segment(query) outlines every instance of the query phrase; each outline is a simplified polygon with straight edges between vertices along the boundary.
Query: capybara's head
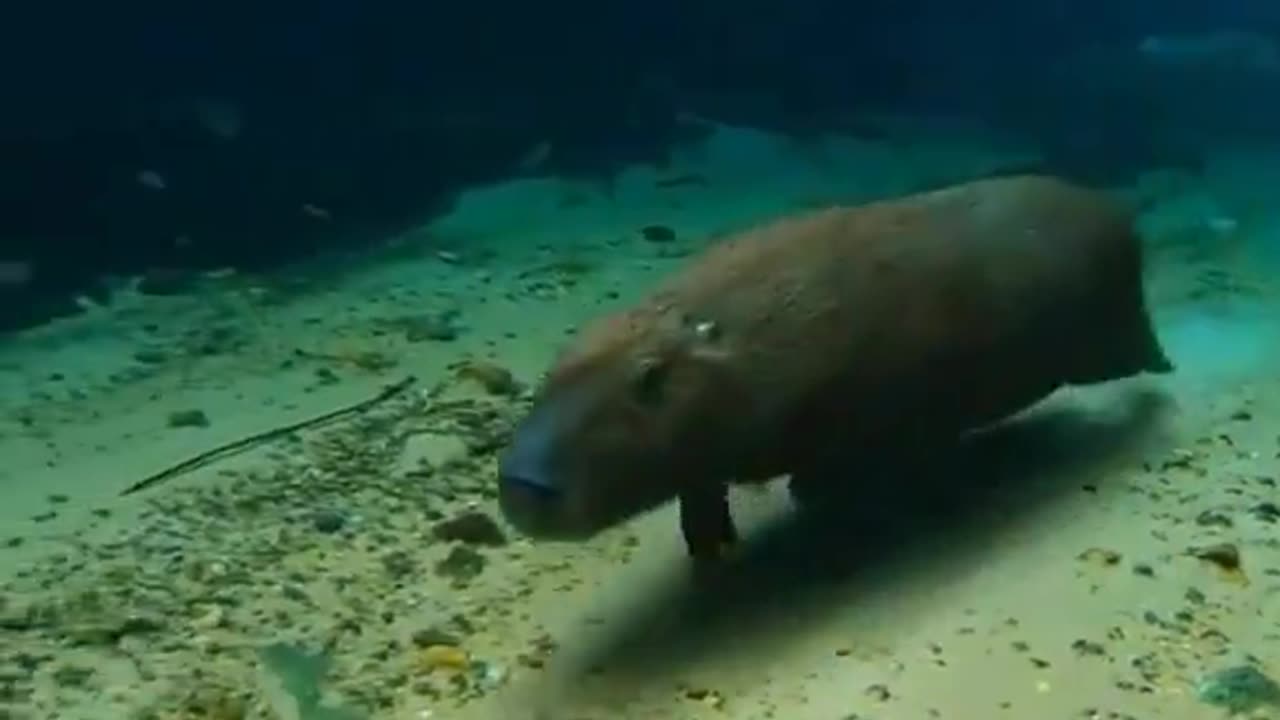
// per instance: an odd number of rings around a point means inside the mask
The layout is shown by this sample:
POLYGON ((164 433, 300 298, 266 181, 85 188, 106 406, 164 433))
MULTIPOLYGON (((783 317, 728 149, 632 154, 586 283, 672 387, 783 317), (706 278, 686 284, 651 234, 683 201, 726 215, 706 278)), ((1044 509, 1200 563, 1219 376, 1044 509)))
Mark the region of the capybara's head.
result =
POLYGON ((503 514, 511 524, 529 537, 553 540, 581 540, 674 498, 686 483, 708 481, 725 455, 728 419, 738 393, 727 339, 716 321, 687 315, 670 307, 633 310, 606 318, 589 327, 561 356, 538 393, 530 413, 516 428, 511 444, 499 460, 499 500, 503 514))

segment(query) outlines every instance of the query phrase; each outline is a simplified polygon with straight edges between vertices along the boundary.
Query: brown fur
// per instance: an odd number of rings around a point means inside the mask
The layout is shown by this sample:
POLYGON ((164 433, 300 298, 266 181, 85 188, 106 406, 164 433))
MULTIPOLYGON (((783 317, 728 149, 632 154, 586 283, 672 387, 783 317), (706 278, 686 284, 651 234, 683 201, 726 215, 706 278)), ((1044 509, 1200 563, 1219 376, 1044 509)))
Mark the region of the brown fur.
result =
MULTIPOLYGON (((872 452, 893 445, 941 442, 1023 410, 1065 384, 1086 384, 1172 369, 1153 333, 1143 297, 1141 248, 1129 214, 1095 192, 1044 177, 1022 176, 984 180, 865 206, 824 210, 778 221, 714 246, 634 307, 591 323, 562 354, 542 387, 529 423, 538 425, 540 481, 556 494, 535 501, 504 481, 500 495, 507 518, 530 534, 549 537, 583 537, 679 495, 686 505, 685 531, 693 547, 733 535, 722 499, 724 482, 755 482, 806 469, 831 452, 872 452)), ((512 454, 531 436, 517 432, 512 454)))

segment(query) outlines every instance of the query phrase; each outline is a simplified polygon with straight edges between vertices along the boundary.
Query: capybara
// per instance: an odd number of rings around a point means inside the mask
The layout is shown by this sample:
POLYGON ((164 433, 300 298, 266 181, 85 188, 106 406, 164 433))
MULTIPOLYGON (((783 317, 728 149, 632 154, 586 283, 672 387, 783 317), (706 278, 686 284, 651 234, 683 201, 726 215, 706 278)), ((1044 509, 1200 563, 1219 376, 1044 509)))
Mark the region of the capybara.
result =
POLYGON ((1144 299, 1142 247, 1130 212, 1094 191, 1041 175, 984 179, 862 206, 825 209, 775 221, 716 244, 636 305, 588 325, 558 358, 500 460, 499 501, 506 519, 530 538, 580 540, 677 497, 685 540, 694 558, 713 557, 737 535, 727 505, 727 484, 761 482, 790 473, 793 493, 803 499, 806 474, 838 453, 860 455, 938 447, 1026 409, 1064 385, 1083 385, 1174 369, 1155 336, 1144 299))

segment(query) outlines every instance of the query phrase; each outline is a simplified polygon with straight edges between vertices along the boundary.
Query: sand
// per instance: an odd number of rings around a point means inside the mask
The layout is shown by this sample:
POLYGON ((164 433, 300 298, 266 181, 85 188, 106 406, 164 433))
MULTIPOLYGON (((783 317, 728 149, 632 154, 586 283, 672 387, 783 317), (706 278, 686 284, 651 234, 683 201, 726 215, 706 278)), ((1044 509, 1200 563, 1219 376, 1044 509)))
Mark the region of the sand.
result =
MULTIPOLYGON (((883 141, 832 140, 800 144, 728 127, 663 170, 633 168, 606 197, 599 188, 556 180, 514 181, 468 193, 452 214, 364 255, 327 257, 268 278, 216 272, 179 297, 140 296, 125 280, 111 303, 0 342, 0 718, 331 718, 305 706, 255 650, 275 641, 328 652, 323 704, 369 708, 368 718, 506 719, 712 718, 806 720, 952 718, 1222 718, 1226 711, 1196 696, 1203 676, 1246 663, 1280 674, 1280 647, 1273 638, 1280 549, 1272 538, 1280 512, 1280 391, 1277 296, 1266 275, 1280 257, 1280 217, 1268 208, 1278 148, 1223 148, 1200 177, 1155 173, 1125 191, 1144 197, 1154 315, 1178 373, 1060 394, 1011 429, 977 443, 898 496, 869 491, 865 504, 797 521, 780 486, 732 497, 750 538, 716 587, 692 585, 670 507, 581 545, 529 544, 501 525, 492 498, 492 445, 524 405, 494 378, 533 384, 572 326, 639 293, 659 275, 726 232, 801 206, 890 195, 1027 162, 1033 152, 953 128, 914 128, 883 141), (413 388, 364 414, 240 453, 125 498, 118 494, 136 480, 214 446, 356 403, 411 375, 413 388), (1230 571, 1195 554, 1218 545, 1235 548, 1242 568, 1230 571), (657 223, 676 230, 674 242, 647 241, 639 229, 657 223)), ((1265 703, 1245 713, 1280 716, 1265 703)))

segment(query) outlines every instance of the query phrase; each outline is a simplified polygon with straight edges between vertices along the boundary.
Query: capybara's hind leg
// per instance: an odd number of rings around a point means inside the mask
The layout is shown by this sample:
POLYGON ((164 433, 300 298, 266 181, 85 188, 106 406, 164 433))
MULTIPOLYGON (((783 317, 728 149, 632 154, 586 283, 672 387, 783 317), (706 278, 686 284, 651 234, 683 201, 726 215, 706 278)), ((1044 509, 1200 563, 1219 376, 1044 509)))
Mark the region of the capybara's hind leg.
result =
POLYGON ((1066 382, 1079 385, 1106 382, 1130 377, 1140 373, 1167 374, 1175 370, 1156 334, 1154 324, 1142 296, 1141 286, 1136 286, 1119 302, 1096 313, 1104 327, 1092 329, 1091 334, 1101 339, 1093 345, 1076 349, 1076 366, 1066 382))
POLYGON ((727 483, 717 483, 700 484, 681 493, 679 497, 680 525, 689 553, 695 562, 714 561, 719 560, 728 548, 738 541, 738 533, 730 512, 727 483))
POLYGON ((854 477, 860 478, 862 482, 874 482, 880 471, 876 466, 840 467, 828 464, 819 466, 810 466, 792 473, 787 482, 788 494, 798 510, 805 512, 821 511, 839 507, 855 493, 854 477))
MULTIPOLYGON (((876 477, 883 465, 884 460, 877 458, 874 453, 867 451, 864 443, 841 436, 834 441, 820 445, 813 452, 797 457, 787 481, 788 495, 800 511, 811 511, 829 508, 863 488, 868 479, 876 477)), ((876 444, 887 446, 888 440, 883 438, 876 444)), ((885 450, 891 456, 895 455, 890 451, 885 450)))
POLYGON ((815 477, 815 472, 793 472, 787 480, 787 491, 793 503, 799 508, 803 510, 817 506, 819 502, 821 493, 821 485, 820 478, 815 477))
POLYGON ((874 452, 863 450, 853 450, 843 447, 821 453, 809 459, 791 472, 788 481, 788 493, 796 507, 803 512, 841 511, 855 505, 864 503, 881 489, 895 485, 899 477, 920 471, 935 453, 951 446, 932 438, 910 436, 909 440, 897 439, 896 443, 882 439, 880 448, 874 452))

